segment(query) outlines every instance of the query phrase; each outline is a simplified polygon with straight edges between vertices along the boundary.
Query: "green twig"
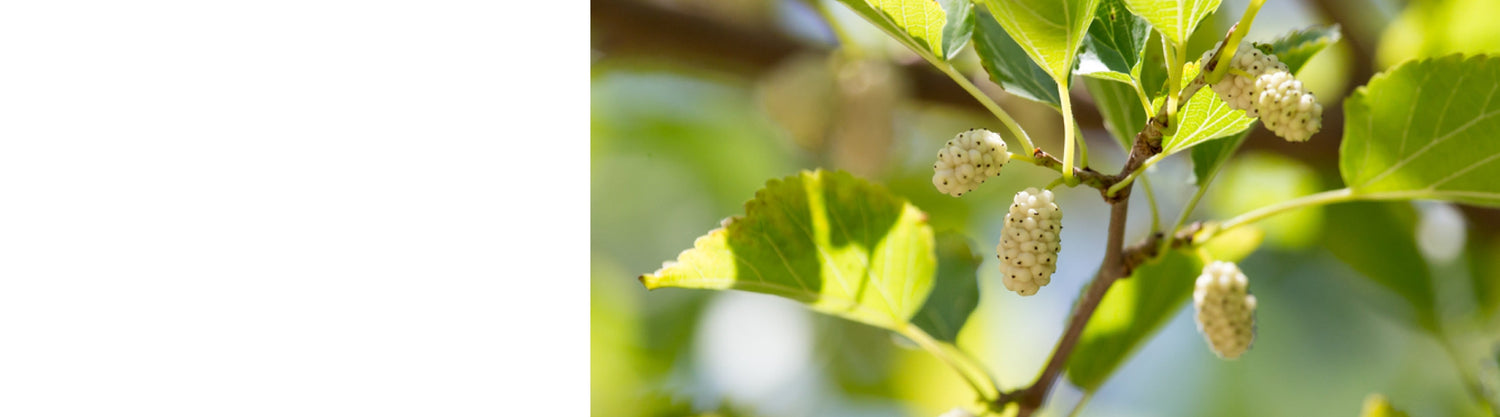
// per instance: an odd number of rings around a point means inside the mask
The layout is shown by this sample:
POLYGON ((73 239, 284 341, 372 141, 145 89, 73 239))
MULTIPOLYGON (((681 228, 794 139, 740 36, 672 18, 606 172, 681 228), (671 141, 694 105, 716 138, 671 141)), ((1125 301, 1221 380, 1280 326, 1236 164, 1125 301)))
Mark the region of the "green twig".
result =
POLYGON ((957 358, 923 330, 913 325, 908 324, 900 327, 898 332, 915 342, 948 366, 970 385, 973 390, 980 395, 981 399, 986 402, 992 401, 993 396, 998 394, 998 387, 982 368, 975 370, 984 374, 985 379, 976 379, 966 367, 962 364, 962 360, 957 358))
POLYGON ((1231 35, 1225 42, 1218 53, 1216 63, 1207 79, 1209 83, 1216 83, 1221 80, 1228 69, 1232 65, 1227 65, 1237 51, 1237 48, 1247 33, 1258 11, 1264 4, 1266 0, 1251 0, 1246 11, 1242 16, 1231 35))
MULTIPOLYGON (((1216 174, 1216 172, 1209 175, 1208 181, 1202 181, 1199 185, 1193 196, 1186 205, 1171 228, 1167 230, 1175 231, 1181 228, 1206 192, 1209 183, 1216 174)), ((1162 248, 1159 249, 1159 253, 1166 253, 1165 249, 1171 242, 1167 241, 1162 243, 1162 248)))
POLYGON ((1034 152, 1035 146, 1027 134, 1012 117, 999 106, 994 100, 984 93, 966 77, 949 63, 929 60, 958 84, 1001 121, 1001 122, 1028 154, 1034 152))
POLYGON ((1073 174, 1076 134, 1070 100, 1070 95, 1067 86, 1067 79, 1057 81, 1061 103, 1061 107, 1064 120, 1064 128, 1065 136, 1064 140, 1063 167, 1062 175, 1069 184, 1076 184, 1073 174))
MULTIPOLYGON (((1152 225, 1150 230, 1153 232, 1160 231, 1160 216, 1157 202, 1148 177, 1144 176, 1139 178, 1142 183, 1143 191, 1146 193, 1145 197, 1148 203, 1151 214, 1152 225)), ((1174 230, 1181 225, 1179 224, 1172 229, 1174 230)))
POLYGON ((1221 223, 1215 233, 1221 233, 1242 225, 1253 223, 1271 216, 1284 212, 1308 207, 1356 200, 1361 197, 1348 188, 1341 188, 1300 197, 1260 208, 1234 217, 1221 223))
POLYGON ((1185 50, 1184 46, 1171 44, 1164 36, 1162 42, 1168 73, 1167 88, 1168 86, 1166 107, 1167 125, 1171 129, 1175 130, 1175 117, 1178 100, 1177 95, 1181 84, 1181 80, 1184 63, 1183 58, 1178 53, 1185 50))
POLYGON ((1153 110, 1150 102, 1151 98, 1146 94, 1140 81, 1133 76, 1130 83, 1134 88, 1138 97, 1142 104, 1146 114, 1148 115, 1152 114, 1153 110))
POLYGON ((1048 183, 1045 187, 1046 190, 1051 190, 1058 186, 1063 184, 1065 182, 1065 178, 1059 177, 1048 183))
POLYGON ((1132 183, 1136 178, 1140 176, 1149 168, 1164 158, 1167 154, 1157 154, 1145 160, 1140 167, 1132 171, 1118 182, 1112 185, 1107 191, 1108 195, 1113 195, 1132 183))

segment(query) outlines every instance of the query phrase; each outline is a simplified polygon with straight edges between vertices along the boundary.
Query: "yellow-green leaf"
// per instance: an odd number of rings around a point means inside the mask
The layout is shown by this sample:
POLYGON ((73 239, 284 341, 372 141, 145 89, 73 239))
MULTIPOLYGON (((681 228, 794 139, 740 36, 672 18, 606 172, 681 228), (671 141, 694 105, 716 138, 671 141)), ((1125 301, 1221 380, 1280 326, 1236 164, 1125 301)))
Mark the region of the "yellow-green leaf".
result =
MULTIPOLYGON (((1256 119, 1247 117, 1243 111, 1233 109, 1208 87, 1204 88, 1190 98, 1177 113, 1177 126, 1174 134, 1167 136, 1163 139, 1163 154, 1172 154, 1192 147, 1206 141, 1230 136, 1250 128, 1256 119)), ((1196 64, 1188 63, 1185 67, 1182 81, 1184 85, 1198 75, 1199 70, 1196 64)), ((1153 108, 1159 108, 1160 100, 1153 104, 1153 108)))
POLYGON ((1268 43, 1255 45, 1263 52, 1274 55, 1282 62, 1286 64, 1291 72, 1295 74, 1316 54, 1341 39, 1341 34, 1339 24, 1312 26, 1292 31, 1268 43))
POLYGON ((1056 109, 1061 103, 1056 83, 1045 70, 1029 59, 1025 50, 986 12, 979 12, 973 36, 976 52, 991 80, 1013 95, 1048 105, 1056 109))
POLYGON ((1175 45, 1185 44, 1201 20, 1213 12, 1220 6, 1221 0, 1125 0, 1126 6, 1133 13, 1144 18, 1154 27, 1171 43, 1175 45))
POLYGON ((947 55, 944 50, 943 36, 947 18, 946 12, 936 0, 839 0, 857 13, 891 35, 911 47, 919 49, 919 53, 929 54, 943 60, 947 55))
POLYGON ((1346 185, 1356 193, 1372 199, 1439 199, 1486 206, 1500 206, 1500 140, 1496 140, 1496 132, 1500 132, 1500 58, 1482 55, 1470 57, 1452 56, 1409 62, 1377 76, 1345 100, 1345 127, 1340 152, 1340 169, 1346 185))
POLYGON ((935 268, 934 236, 923 212, 885 189, 842 172, 828 172, 819 170, 770 181, 746 206, 746 215, 727 219, 722 226, 695 240, 693 248, 682 252, 674 262, 666 262, 660 270, 639 278, 648 289, 671 287, 703 289, 734 289, 770 294, 801 301, 817 311, 889 329, 903 330, 933 289, 935 268))
POLYGON ((1079 74, 1114 74, 1115 77, 1099 75, 1124 82, 1130 82, 1132 74, 1138 74, 1140 61, 1144 52, 1151 28, 1145 20, 1129 12, 1124 6, 1122 0, 1102 0, 1095 15, 1095 21, 1088 30, 1078 70, 1079 74))
POLYGON ((1100 0, 983 0, 990 10, 991 14, 1032 59, 1051 76, 1058 84, 1067 85, 1080 47, 1091 23, 1100 0))

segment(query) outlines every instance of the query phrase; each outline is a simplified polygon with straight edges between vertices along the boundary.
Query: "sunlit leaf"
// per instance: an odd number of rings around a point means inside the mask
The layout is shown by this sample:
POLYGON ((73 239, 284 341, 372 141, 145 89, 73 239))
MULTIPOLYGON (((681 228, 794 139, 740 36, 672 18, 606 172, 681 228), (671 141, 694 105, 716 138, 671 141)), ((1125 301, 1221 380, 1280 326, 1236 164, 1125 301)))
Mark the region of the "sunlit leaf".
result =
POLYGON ((904 329, 932 290, 935 264, 933 233, 923 212, 882 188, 842 172, 829 172, 818 170, 768 182, 746 206, 746 216, 727 219, 724 226, 696 239, 694 247, 681 253, 675 262, 666 262, 660 270, 639 278, 648 289, 671 287, 705 289, 735 289, 776 295, 800 301, 817 311, 889 329, 904 329))
POLYGON ((1382 199, 1439 199, 1486 206, 1500 206, 1500 143, 1495 134, 1500 128, 1500 60, 1487 56, 1462 57, 1454 55, 1428 60, 1409 62, 1375 77, 1345 100, 1345 127, 1340 152, 1340 169, 1345 182, 1355 193, 1382 199))
POLYGON ((947 17, 943 8, 936 0, 839 0, 844 4, 875 25, 909 46, 940 57, 946 57, 943 38, 947 17))
MULTIPOLYGON (((1167 154, 1175 153, 1207 141, 1230 136, 1250 128, 1255 119, 1246 116, 1244 112, 1232 108, 1205 86, 1187 102, 1177 113, 1177 126, 1174 134, 1163 138, 1163 152, 1167 154)), ((1182 80, 1184 84, 1196 77, 1199 71, 1197 65, 1189 62, 1185 67, 1182 80)), ((1153 107, 1157 108, 1160 104, 1160 97, 1153 107)))
POLYGON ((1099 73, 1117 74, 1128 80, 1131 74, 1138 74, 1140 60, 1151 32, 1149 24, 1142 18, 1131 13, 1126 9, 1122 0, 1101 0, 1095 15, 1095 20, 1089 28, 1084 44, 1084 49, 1079 57, 1078 73, 1084 75, 1099 73))
POLYGON ((970 0, 937 0, 946 14, 946 22, 944 26, 942 35, 943 49, 942 58, 951 59, 960 52, 970 39, 975 25, 975 14, 970 0))
POLYGON ((1125 0, 1125 4, 1131 12, 1144 18, 1164 36, 1171 44, 1185 44, 1201 20, 1219 8, 1221 0, 1125 0))
POLYGON ((988 13, 978 13, 977 21, 973 37, 976 51, 991 80, 1013 95, 1046 104, 1056 108, 1061 106, 1056 82, 1039 66, 1029 58, 1025 52, 988 13))
POLYGON ((967 238, 955 233, 938 233, 937 240, 938 269, 934 286, 929 297, 911 321, 935 339, 954 343, 963 327, 979 302, 980 291, 978 287, 977 270, 982 258, 974 253, 967 238))
POLYGON ((1050 75, 1055 82, 1067 85, 1076 57, 1100 0, 982 0, 988 7, 993 17, 1035 62, 1050 75))

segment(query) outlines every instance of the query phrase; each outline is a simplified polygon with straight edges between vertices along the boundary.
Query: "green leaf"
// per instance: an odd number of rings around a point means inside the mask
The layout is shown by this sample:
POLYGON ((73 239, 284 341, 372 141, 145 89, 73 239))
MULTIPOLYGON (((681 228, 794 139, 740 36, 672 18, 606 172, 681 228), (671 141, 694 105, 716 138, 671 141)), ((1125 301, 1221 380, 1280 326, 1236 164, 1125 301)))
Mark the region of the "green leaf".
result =
MULTIPOLYGON (((1148 97, 1154 98, 1162 94, 1169 75, 1166 66, 1164 52, 1161 47, 1148 47, 1142 57, 1139 74, 1135 76, 1148 97)), ((1161 39, 1160 34, 1155 34, 1147 41, 1148 45, 1160 45, 1161 39)))
POLYGON ((1103 118, 1107 129, 1125 149, 1129 149, 1136 134, 1143 129, 1147 116, 1135 89, 1130 85, 1123 82, 1105 80, 1086 77, 1082 80, 1087 90, 1092 97, 1103 118))
POLYGON ((808 304, 814 310, 887 329, 902 330, 932 290, 935 267, 933 233, 923 212, 882 188, 842 172, 833 173, 819 170, 770 181, 746 206, 746 215, 725 220, 724 226, 698 238, 690 248, 656 272, 639 277, 648 290, 667 287, 706 289, 735 289, 782 296, 808 304))
POLYGON ((1125 0, 1126 7, 1133 13, 1144 18, 1162 34, 1171 44, 1182 45, 1189 39, 1199 22, 1219 7, 1221 0, 1125 0))
POLYGON ((1154 262, 1138 267, 1130 277, 1121 279, 1112 285, 1083 331, 1068 364, 1067 377, 1075 385, 1089 392, 1097 390, 1115 369, 1190 299, 1196 277, 1201 274, 1202 262, 1195 256, 1185 251, 1170 251, 1154 262))
POLYGON ((1095 20, 1089 28, 1081 54, 1077 73, 1085 75, 1100 73, 1111 73, 1123 76, 1128 80, 1131 74, 1138 74, 1140 61, 1151 33, 1149 24, 1143 19, 1129 12, 1121 0, 1101 0, 1095 15, 1095 20))
POLYGON ((1076 57, 1100 0, 981 0, 986 3, 991 13, 1007 33, 1011 35, 1027 54, 1058 83, 1067 86, 1076 57))
POLYGON ((1060 99, 1056 82, 1039 66, 1028 58, 1025 52, 988 13, 983 13, 978 16, 973 37, 976 51, 991 79, 1011 94, 1058 108, 1060 107, 1060 99))
POLYGON ((1416 228, 1417 214, 1410 203, 1370 202, 1326 205, 1326 232, 1322 243, 1335 256, 1372 281, 1394 292, 1411 304, 1424 324, 1434 321, 1434 294, 1430 272, 1416 244, 1416 228))
POLYGON ((1495 135, 1500 126, 1500 59, 1482 55, 1468 58, 1453 56, 1410 62, 1375 77, 1344 101, 1345 124, 1340 153, 1340 169, 1345 183, 1356 193, 1375 199, 1439 199, 1486 206, 1500 206, 1500 142, 1495 135))
POLYGON ((1217 171, 1234 153, 1249 136, 1251 130, 1247 129, 1237 134, 1233 135, 1224 140, 1209 141, 1191 149, 1191 156, 1194 168, 1195 181, 1200 184, 1204 183, 1213 177, 1217 171))
POLYGON ((940 58, 946 56, 943 40, 944 30, 947 23, 946 13, 936 0, 839 0, 844 4, 869 21, 899 40, 922 53, 931 53, 940 58))
POLYGON ((1265 44, 1257 44, 1256 47, 1261 48, 1263 52, 1275 55, 1279 60, 1287 65, 1292 73, 1298 73, 1303 66, 1316 54, 1339 40, 1341 36, 1339 24, 1313 26, 1293 31, 1277 39, 1265 44))
POLYGON ((979 302, 980 295, 976 270, 983 259, 973 252, 968 239, 956 233, 938 233, 937 238, 937 249, 938 267, 935 284, 928 298, 911 321, 934 338, 951 343, 955 343, 960 331, 979 302))
MULTIPOLYGON (((1175 153, 1207 141, 1230 136, 1250 128, 1255 119, 1246 116, 1243 111, 1233 109, 1206 86, 1188 101, 1177 113, 1177 126, 1174 134, 1163 138, 1163 154, 1175 153)), ((1189 63, 1184 68, 1183 81, 1184 85, 1198 75, 1197 64, 1189 63)), ((1160 102, 1153 103, 1153 108, 1159 108, 1160 102)))
POLYGON ((946 60, 954 58, 964 47, 970 39, 975 25, 975 16, 971 0, 937 0, 946 14, 946 22, 943 28, 943 52, 942 57, 946 60))
POLYGON ((1113 81, 1121 83, 1129 83, 1133 80, 1131 75, 1107 71, 1090 72, 1084 73, 1081 67, 1078 74, 1087 78, 1091 78, 1099 80, 1109 81, 1113 81))

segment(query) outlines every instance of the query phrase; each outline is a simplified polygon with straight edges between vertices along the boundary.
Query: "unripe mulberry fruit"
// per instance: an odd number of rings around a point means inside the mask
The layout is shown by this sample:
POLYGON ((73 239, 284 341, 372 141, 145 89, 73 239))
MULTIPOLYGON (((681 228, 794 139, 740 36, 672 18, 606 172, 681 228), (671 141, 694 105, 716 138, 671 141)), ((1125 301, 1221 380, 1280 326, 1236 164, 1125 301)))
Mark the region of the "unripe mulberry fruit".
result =
MULTIPOLYGON (((1210 86, 1230 108, 1245 111, 1249 117, 1259 117, 1259 112, 1255 105, 1259 90, 1255 88, 1255 79, 1264 74, 1276 71, 1286 71, 1288 67, 1273 55, 1267 54, 1245 43, 1238 48, 1233 58, 1226 62, 1233 69, 1237 69, 1249 75, 1248 77, 1229 72, 1218 82, 1210 86)), ((1218 48, 1218 44, 1204 53, 1200 63, 1201 68, 1207 68, 1207 61, 1218 48)))
POLYGON ((1057 256, 1060 250, 1060 239, 1062 214, 1051 191, 1029 188, 1016 194, 1005 218, 1001 239, 996 249, 1005 288, 1025 297, 1036 294, 1040 287, 1047 285, 1056 269, 1057 256))
POLYGON ((1311 93, 1306 91, 1301 81, 1297 80, 1287 71, 1279 71, 1261 75, 1255 82, 1258 93, 1256 106, 1259 110, 1261 121, 1267 128, 1288 141, 1297 142, 1306 141, 1321 128, 1321 117, 1322 107, 1311 93))
MULTIPOLYGON (((1227 63, 1244 75, 1231 71, 1220 81, 1210 86, 1230 108, 1246 111, 1248 117, 1258 117, 1269 130, 1288 141, 1297 142, 1305 141, 1321 129, 1321 119, 1322 107, 1311 93, 1305 90, 1303 84, 1290 73, 1289 68, 1275 57, 1247 44, 1239 47, 1233 59, 1227 63)), ((1213 51, 1218 49, 1217 45, 1204 54, 1202 63, 1206 67, 1213 51)))
POLYGON ((999 174, 1001 169, 1009 158, 1006 145, 998 134, 984 129, 971 129, 946 142, 938 154, 938 159, 934 166, 933 184, 941 192, 957 197, 976 188, 986 180, 999 174))
POLYGON ((1248 279, 1234 263, 1217 261, 1206 266, 1196 281, 1193 296, 1198 328, 1216 355, 1226 359, 1235 359, 1248 350, 1254 338, 1255 328, 1254 324, 1255 296, 1248 294, 1248 279))

